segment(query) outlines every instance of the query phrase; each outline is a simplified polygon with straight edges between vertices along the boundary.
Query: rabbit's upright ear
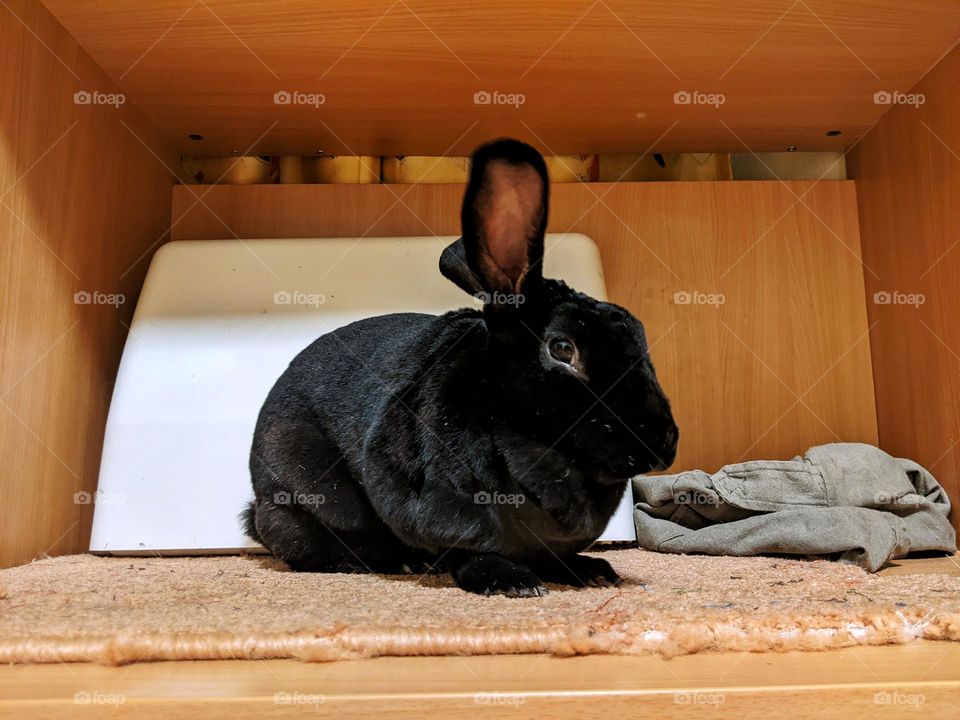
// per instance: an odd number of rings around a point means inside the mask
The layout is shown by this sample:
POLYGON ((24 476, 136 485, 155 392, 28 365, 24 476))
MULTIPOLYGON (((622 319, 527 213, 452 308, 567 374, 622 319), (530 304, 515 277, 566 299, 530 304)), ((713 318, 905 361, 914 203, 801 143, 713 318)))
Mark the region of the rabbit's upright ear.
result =
POLYGON ((461 215, 462 237, 443 251, 440 262, 441 272, 460 287, 474 295, 483 294, 488 303, 498 304, 496 298, 504 298, 503 302, 516 305, 512 296, 536 292, 542 278, 542 262, 548 210, 549 182, 543 157, 533 147, 514 140, 500 140, 479 148, 472 157, 470 178, 465 193, 461 215))

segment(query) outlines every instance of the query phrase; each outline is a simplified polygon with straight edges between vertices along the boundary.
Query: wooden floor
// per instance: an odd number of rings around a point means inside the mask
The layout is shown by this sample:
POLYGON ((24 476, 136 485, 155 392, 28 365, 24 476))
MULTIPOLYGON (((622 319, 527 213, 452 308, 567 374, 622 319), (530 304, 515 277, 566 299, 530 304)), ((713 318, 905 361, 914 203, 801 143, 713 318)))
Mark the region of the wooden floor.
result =
MULTIPOLYGON (((304 714, 350 718, 384 714, 392 718, 538 717, 545 718, 638 716, 653 713, 660 717, 695 716, 751 718, 792 716, 858 718, 909 717, 960 717, 960 643, 920 642, 904 646, 862 647, 825 652, 700 654, 675 658, 596 656, 563 659, 536 655, 423 658, 389 658, 315 665, 291 661, 164 662, 113 668, 84 664, 0 667, 0 718, 144 717, 149 718, 276 718, 304 714)), ((960 576, 957 557, 900 561, 883 573, 943 573, 960 576)))

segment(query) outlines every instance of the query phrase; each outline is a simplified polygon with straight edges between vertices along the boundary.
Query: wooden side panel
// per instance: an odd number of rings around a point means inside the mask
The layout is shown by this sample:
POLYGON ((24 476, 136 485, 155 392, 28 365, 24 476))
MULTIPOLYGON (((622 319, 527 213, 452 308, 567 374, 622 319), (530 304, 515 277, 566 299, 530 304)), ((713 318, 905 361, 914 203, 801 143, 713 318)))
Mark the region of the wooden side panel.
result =
MULTIPOLYGON (((906 96, 914 103, 894 106, 849 155, 848 168, 857 185, 868 303, 875 376, 881 446, 893 453, 914 458, 931 468, 957 505, 960 498, 960 224, 960 49, 955 49, 906 96)), ((953 509, 954 526, 960 528, 960 515, 953 509)))
POLYGON ((0 308, 0 493, 5 512, 0 527, 0 566, 22 563, 40 555, 82 551, 86 548, 92 511, 76 493, 95 490, 105 419, 118 360, 146 266, 141 256, 163 239, 169 224, 171 177, 161 161, 173 164, 154 129, 128 104, 120 105, 113 84, 38 1, 13 0, 0 6, 0 42, 4 59, 0 72, 0 283, 5 291, 0 308))
MULTIPOLYGON (((711 469, 747 458, 788 458, 814 444, 839 441, 877 442, 876 420, 854 188, 850 181, 826 182, 723 182, 557 185, 553 187, 550 230, 588 233, 600 245, 610 299, 630 308, 646 325, 658 374, 673 403, 681 430, 680 453, 675 467, 711 469)), ((457 234, 462 187, 453 185, 401 186, 179 186, 174 189, 172 234, 175 239, 457 234)))

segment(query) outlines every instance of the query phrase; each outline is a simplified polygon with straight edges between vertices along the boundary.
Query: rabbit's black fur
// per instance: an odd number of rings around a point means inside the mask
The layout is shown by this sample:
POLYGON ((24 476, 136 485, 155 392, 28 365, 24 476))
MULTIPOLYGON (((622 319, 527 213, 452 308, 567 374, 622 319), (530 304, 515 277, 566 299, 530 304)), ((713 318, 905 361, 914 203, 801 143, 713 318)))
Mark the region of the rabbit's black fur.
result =
POLYGON ((540 274, 548 199, 548 180, 542 157, 527 145, 506 139, 481 147, 474 155, 462 213, 463 237, 442 253, 440 271, 466 291, 485 294, 484 311, 464 309, 441 315, 393 314, 355 322, 319 338, 295 358, 268 395, 257 422, 250 461, 255 497, 243 519, 248 533, 297 570, 395 572, 445 566, 460 587, 474 592, 537 596, 545 592, 542 580, 578 585, 619 583, 619 579, 607 562, 577 555, 598 537, 617 506, 631 476, 670 465, 676 452, 677 430, 649 359, 642 325, 625 309, 590 298, 540 274))

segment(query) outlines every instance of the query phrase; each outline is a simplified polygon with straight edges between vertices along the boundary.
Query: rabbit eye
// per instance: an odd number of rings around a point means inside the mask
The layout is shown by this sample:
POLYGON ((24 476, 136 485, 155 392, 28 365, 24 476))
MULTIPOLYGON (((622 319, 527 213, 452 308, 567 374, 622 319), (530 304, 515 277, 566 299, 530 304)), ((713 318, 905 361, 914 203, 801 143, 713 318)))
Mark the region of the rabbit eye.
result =
POLYGON ((555 337, 550 340, 548 344, 548 350, 552 358, 562 363, 569 365, 573 363, 576 353, 576 348, 572 341, 564 337, 555 337))

